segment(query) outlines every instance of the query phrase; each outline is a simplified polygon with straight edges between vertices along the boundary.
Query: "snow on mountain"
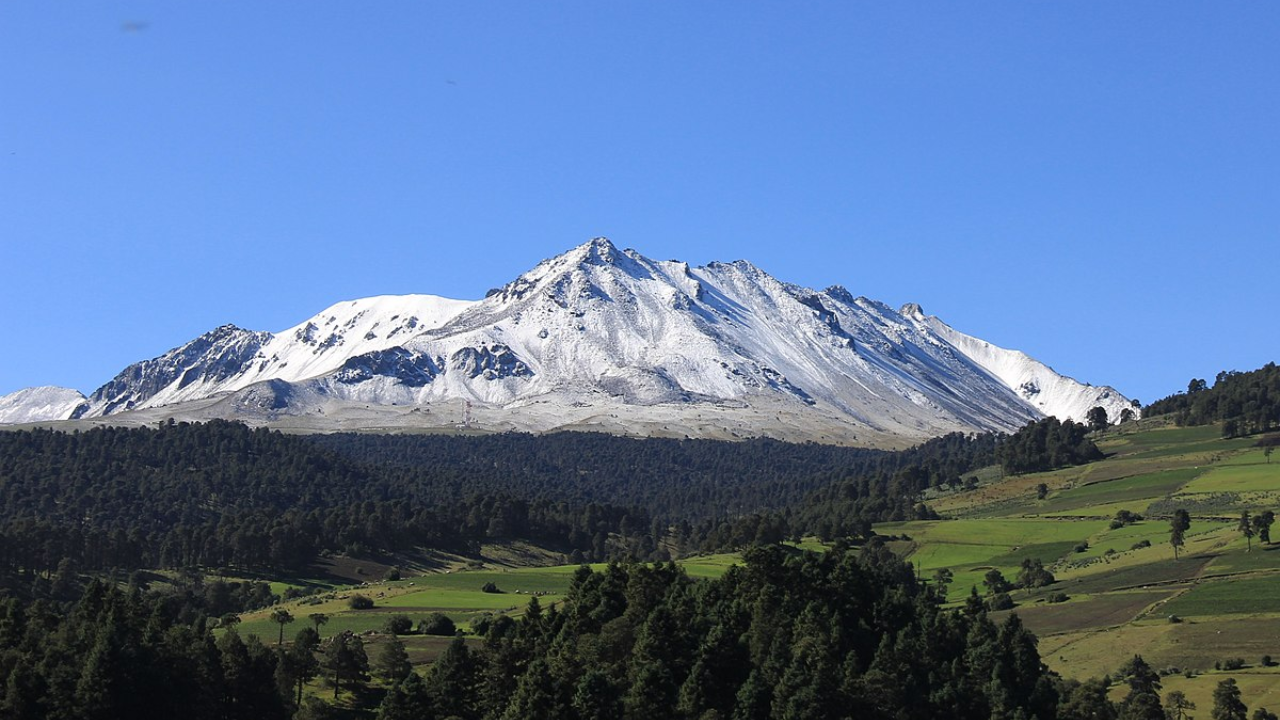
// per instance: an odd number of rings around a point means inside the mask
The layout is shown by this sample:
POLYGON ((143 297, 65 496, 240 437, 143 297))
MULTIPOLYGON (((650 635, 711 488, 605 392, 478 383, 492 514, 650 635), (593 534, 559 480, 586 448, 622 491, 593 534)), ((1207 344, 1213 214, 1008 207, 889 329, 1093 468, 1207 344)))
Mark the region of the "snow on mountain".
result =
POLYGON ((1057 373, 1051 368, 1019 351, 1008 350, 959 332, 935 317, 924 317, 917 307, 913 318, 918 322, 927 323, 932 330, 998 379, 1025 401, 1035 407, 1043 414, 1082 421, 1092 407, 1104 407, 1111 422, 1117 422, 1125 408, 1138 413, 1129 400, 1110 387, 1093 387, 1057 373))
POLYGON ((223 326, 160 357, 133 365, 91 396, 83 417, 134 414, 141 421, 167 415, 196 418, 220 416, 311 430, 436 427, 465 423, 492 430, 606 429, 612 432, 727 437, 758 435, 894 447, 955 430, 1012 430, 1047 413, 1081 420, 1088 409, 1101 403, 1115 419, 1127 401, 1114 390, 1083 385, 1016 351, 1005 350, 958 332, 911 304, 899 311, 834 286, 820 292, 779 281, 746 261, 693 267, 678 261, 654 261, 598 238, 541 264, 478 301, 458 301, 424 295, 375 297, 340 303, 277 335, 223 326))
POLYGON ((371 297, 338 303, 298 325, 276 334, 248 331, 228 324, 154 359, 132 365, 91 395, 84 417, 97 417, 127 410, 166 405, 240 389, 258 382, 272 379, 294 382, 335 370, 350 358, 398 345, 422 330, 434 327, 473 303, 425 295, 371 297))
POLYGON ((73 389, 51 386, 43 386, 23 389, 0 397, 0 424, 12 424, 42 422, 70 419, 86 405, 87 400, 83 394, 73 389))

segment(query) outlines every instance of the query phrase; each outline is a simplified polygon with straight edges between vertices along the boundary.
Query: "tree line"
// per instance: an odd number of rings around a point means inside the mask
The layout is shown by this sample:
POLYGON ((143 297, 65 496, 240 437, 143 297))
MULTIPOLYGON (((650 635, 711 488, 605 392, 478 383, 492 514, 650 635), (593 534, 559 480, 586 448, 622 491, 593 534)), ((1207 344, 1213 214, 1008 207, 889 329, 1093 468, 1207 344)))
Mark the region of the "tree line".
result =
POLYGON ((1273 361, 1259 369, 1247 372, 1225 371, 1218 373, 1211 388, 1203 379, 1194 378, 1189 382, 1187 390, 1153 402, 1143 410, 1145 416, 1170 415, 1178 425, 1189 426, 1223 423, 1225 437, 1247 436, 1280 428, 1280 369, 1273 361))

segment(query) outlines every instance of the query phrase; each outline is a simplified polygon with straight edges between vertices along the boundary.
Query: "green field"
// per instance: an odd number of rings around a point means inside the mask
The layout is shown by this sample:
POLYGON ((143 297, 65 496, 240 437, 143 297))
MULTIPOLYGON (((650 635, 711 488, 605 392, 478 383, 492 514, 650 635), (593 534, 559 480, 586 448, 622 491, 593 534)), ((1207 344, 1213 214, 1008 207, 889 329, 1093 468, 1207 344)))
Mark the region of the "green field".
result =
MULTIPOLYGON (((472 623, 481 617, 495 613, 521 615, 535 596, 544 608, 561 602, 579 565, 520 568, 500 570, 457 570, 423 575, 398 581, 339 588, 325 595, 282 604, 297 619, 285 628, 286 640, 311 623, 307 615, 324 612, 330 619, 320 629, 324 636, 348 630, 358 633, 381 632, 389 618, 404 614, 415 624, 436 611, 449 617, 465 632, 469 632, 472 623), (363 595, 373 600, 374 608, 354 611, 349 605, 352 595, 363 595), (488 594, 481 589, 492 581, 501 592, 488 594)), ((693 557, 681 564, 690 576, 696 578, 715 578, 741 559, 736 553, 693 557)), ((244 615, 237 629, 243 635, 257 635, 265 642, 275 643, 280 627, 270 619, 271 608, 244 615)), ((598 564, 590 567, 598 571, 607 566, 598 564)))
MULTIPOLYGON (((910 560, 927 580, 944 567, 954 575, 948 599, 961 602, 993 567, 1013 581, 1024 558, 1039 559, 1058 579, 1048 587, 1011 593, 1023 622, 1040 636, 1044 661, 1067 676, 1084 678, 1111 672, 1137 652, 1159 668, 1189 668, 1209 673, 1189 679, 1170 675, 1165 688, 1184 688, 1190 697, 1206 697, 1220 677, 1211 670, 1215 661, 1239 656, 1254 664, 1264 653, 1280 658, 1280 550, 1255 543, 1250 553, 1233 520, 1239 510, 1280 509, 1280 462, 1269 464, 1248 439, 1221 440, 1219 428, 1164 428, 1110 434, 1099 442, 1109 457, 1091 465, 1023 476, 1002 477, 996 468, 985 469, 977 491, 937 491, 927 500, 947 519, 878 524, 875 531, 895 538, 889 546, 910 560), (1168 514, 1183 506, 1194 516, 1181 557, 1175 561, 1170 544, 1168 514), (1110 520, 1120 508, 1147 515, 1137 523, 1111 529, 1110 520), (1048 498, 1038 501, 1035 488, 1042 483, 1049 487, 1048 498), (1066 601, 1049 602, 1057 594, 1066 594, 1066 601)), ((402 613, 415 622, 436 611, 450 616, 465 633, 478 618, 494 613, 522 614, 533 596, 545 607, 562 601, 577 566, 465 569, 428 573, 398 581, 339 587, 317 598, 285 604, 299 621, 286 628, 286 638, 307 624, 306 614, 323 611, 332 618, 322 631, 325 636, 343 630, 361 631, 372 646, 387 640, 381 631, 388 617, 402 613), (347 604, 355 592, 373 598, 374 609, 353 612, 347 604), (492 581, 501 593, 484 593, 481 588, 492 581)), ((1249 705, 1267 699, 1280 682, 1280 670, 1255 668, 1237 677, 1249 705)), ((741 559, 735 554, 688 557, 680 563, 692 578, 716 578, 741 559)), ((414 636, 404 638, 416 663, 432 661, 449 639, 414 636)), ((245 616, 240 629, 274 643, 278 629, 266 610, 245 616)), ((821 550, 823 544, 811 539, 793 544, 800 549, 821 550)))
MULTIPOLYGON (((928 500, 945 520, 879 524, 876 532, 910 538, 891 545, 917 565, 926 579, 941 567, 954 573, 949 600, 962 600, 993 566, 1012 581, 1023 558, 1039 558, 1058 579, 1048 588, 1011 593, 1023 622, 1040 636, 1044 661, 1068 677, 1101 676, 1138 652, 1156 667, 1193 668, 1210 674, 1166 683, 1196 697, 1207 697, 1221 677, 1212 672, 1214 662, 1237 656, 1255 664, 1264 653, 1280 658, 1280 552, 1254 542, 1250 553, 1234 519, 1240 510, 1280 510, 1280 461, 1269 464, 1250 438, 1222 440, 1218 426, 1188 428, 1159 428, 1106 435, 1098 444, 1109 457, 1086 466, 1004 478, 992 472, 978 490, 935 493, 928 500), (1193 514, 1182 557, 1175 562, 1169 540, 1169 514, 1181 506, 1193 514), (1121 508, 1148 516, 1142 521, 1112 530, 1108 521, 1121 508), (1050 489, 1047 499, 1037 500, 1036 487, 1042 483, 1050 489), (1056 592, 1069 596, 1065 602, 1046 602, 1056 592), (1170 614, 1184 619, 1170 623, 1170 614)), ((1280 705, 1280 670, 1254 668, 1248 678, 1238 675, 1246 703, 1280 705)))
POLYGON ((1193 467, 1159 471, 1120 479, 1092 483, 1066 490, 1051 498, 1043 507, 1043 512, 1062 514, 1069 510, 1121 503, 1133 503, 1130 509, 1136 512, 1144 512, 1147 504, 1153 499, 1172 494, 1201 474, 1203 470, 1193 467))
POLYGON ((1214 616, 1267 613, 1280 614, 1280 573, 1269 573, 1262 575, 1206 581, 1196 585, 1167 604, 1166 613, 1189 616, 1214 616))

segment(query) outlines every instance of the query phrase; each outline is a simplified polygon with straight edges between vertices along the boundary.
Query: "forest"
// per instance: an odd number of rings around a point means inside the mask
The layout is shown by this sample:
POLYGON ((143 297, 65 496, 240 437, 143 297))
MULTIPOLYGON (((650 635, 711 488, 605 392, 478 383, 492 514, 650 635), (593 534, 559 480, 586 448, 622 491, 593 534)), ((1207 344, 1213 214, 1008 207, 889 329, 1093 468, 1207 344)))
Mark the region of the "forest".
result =
POLYGON ((1187 391, 1169 396, 1152 403, 1144 409, 1144 416, 1170 415, 1177 424, 1187 426, 1223 423, 1223 437, 1239 437, 1265 432, 1280 428, 1280 369, 1273 361, 1257 370, 1245 372, 1225 371, 1218 373, 1211 388, 1203 379, 1191 379, 1187 391))
POLYGON ((951 434, 899 453, 760 440, 741 444, 715 441, 638 440, 593 434, 505 435, 478 437, 344 435, 304 438, 224 421, 164 424, 155 428, 100 428, 74 433, 37 430, 0 433, 0 580, 8 585, 45 584, 64 562, 80 573, 147 568, 235 567, 258 571, 303 571, 325 553, 396 553, 420 547, 465 550, 487 540, 519 538, 561 549, 573 562, 615 559, 662 560, 684 551, 732 549, 812 533, 824 538, 867 536, 872 522, 934 517, 918 497, 931 486, 956 485, 963 474, 1001 459, 1020 468, 1085 461, 1097 454, 1081 426, 1049 419, 1028 425, 1013 436, 951 434))
POLYGON ((1097 453, 1076 425, 1034 422, 1012 436, 952 434, 898 453, 773 442, 641 441, 598 435, 454 437, 292 436, 224 421, 139 428, 102 427, 75 433, 33 430, 0 433, 0 706, 6 718, 220 717, 321 717, 326 706, 304 702, 298 689, 320 675, 337 687, 365 681, 369 665, 357 635, 319 636, 319 625, 274 648, 234 632, 234 614, 278 603, 267 582, 212 579, 205 573, 306 573, 325 555, 377 556, 426 549, 465 550, 496 540, 525 540, 562 551, 568 563, 611 562, 604 571, 581 570, 564 606, 542 609, 533 601, 520 620, 503 615, 479 628, 483 644, 455 642, 425 677, 413 672, 390 684, 378 715, 387 718, 726 718, 927 717, 963 705, 960 717, 1087 717, 1065 709, 1093 694, 1049 675, 1035 656, 1035 639, 1013 620, 996 627, 979 600, 961 613, 941 609, 943 593, 914 577, 870 529, 873 522, 937 517, 919 498, 929 488, 958 485, 965 474, 997 462, 1058 465, 1097 453), (747 562, 716 580, 693 581, 669 560, 686 552, 744 550, 747 562), (815 534, 836 543, 827 554, 800 553, 777 543, 815 534), (148 589, 147 573, 166 572, 162 589, 148 589))
POLYGON ((91 582, 77 601, 62 612, 46 601, 0 600, 0 708, 7 719, 189 718, 195 720, 329 717, 329 706, 315 698, 302 699, 301 685, 319 674, 332 679, 335 690, 366 688, 372 670, 384 681, 375 716, 381 720, 458 719, 460 720, 736 719, 740 720, 800 720, 801 718, 1162 718, 1159 676, 1138 657, 1107 680, 1065 681, 1044 668, 1034 638, 1014 614, 996 624, 979 600, 956 610, 942 608, 943 594, 877 541, 856 549, 842 544, 825 553, 799 553, 775 545, 748 550, 742 564, 716 580, 693 581, 673 564, 611 564, 598 572, 583 566, 561 607, 542 608, 534 597, 521 618, 501 616, 483 628, 483 640, 474 644, 458 636, 424 676, 393 650, 371 662, 358 636, 344 631, 322 639, 317 628, 304 627, 291 643, 268 646, 253 635, 243 640, 233 628, 216 635, 190 595, 91 582), (1108 680, 1129 684, 1117 703, 1107 696, 1108 680))

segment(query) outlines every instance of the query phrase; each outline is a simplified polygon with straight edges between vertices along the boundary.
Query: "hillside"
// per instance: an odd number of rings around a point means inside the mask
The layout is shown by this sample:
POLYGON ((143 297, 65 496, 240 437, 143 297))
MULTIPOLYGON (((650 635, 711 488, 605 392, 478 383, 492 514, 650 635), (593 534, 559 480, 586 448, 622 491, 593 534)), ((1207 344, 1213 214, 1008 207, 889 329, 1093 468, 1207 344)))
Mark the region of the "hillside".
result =
POLYGON ((1255 515, 1280 507, 1280 462, 1273 462, 1253 438, 1222 439, 1221 425, 1181 428, 1158 419, 1126 424, 1105 434, 1097 443, 1109 456, 1098 462, 1052 472, 1004 477, 994 468, 978 473, 979 486, 967 491, 933 490, 927 500, 946 520, 879 524, 876 531, 903 537, 893 543, 927 578, 944 569, 954 574, 949 599, 959 602, 974 586, 983 594, 985 576, 994 568, 1013 581, 1024 559, 1040 560, 1058 581, 1044 588, 1012 591, 1017 613, 1038 636, 1045 661, 1064 676, 1082 678, 1113 672, 1136 653, 1162 672, 1165 691, 1182 690, 1203 709, 1213 706, 1210 694, 1217 681, 1228 675, 1237 678, 1249 706, 1280 706, 1280 670, 1261 666, 1264 654, 1280 658, 1280 547, 1244 537, 1237 529, 1242 511, 1255 515), (1187 510, 1192 521, 1178 560, 1170 543, 1171 517, 1178 508, 1187 510), (1142 520, 1116 527, 1114 521, 1121 510, 1140 515, 1142 520), (1227 672, 1213 668, 1234 658, 1243 658, 1246 668, 1227 672))

